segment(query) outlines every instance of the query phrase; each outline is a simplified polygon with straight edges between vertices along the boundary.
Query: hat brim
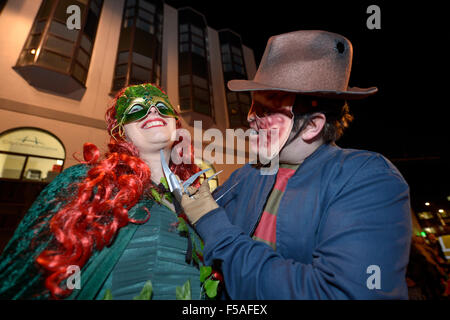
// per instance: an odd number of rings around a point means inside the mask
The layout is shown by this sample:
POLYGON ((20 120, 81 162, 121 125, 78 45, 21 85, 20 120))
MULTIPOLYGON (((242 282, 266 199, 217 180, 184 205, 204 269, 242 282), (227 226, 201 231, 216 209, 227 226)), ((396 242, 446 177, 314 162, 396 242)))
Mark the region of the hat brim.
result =
POLYGON ((275 87, 253 81, 249 80, 230 80, 227 84, 228 88, 232 91, 280 91, 321 97, 333 99, 340 99, 351 100, 362 99, 374 94, 379 90, 375 87, 365 88, 349 87, 347 91, 333 91, 321 90, 305 91, 296 89, 284 88, 275 87))

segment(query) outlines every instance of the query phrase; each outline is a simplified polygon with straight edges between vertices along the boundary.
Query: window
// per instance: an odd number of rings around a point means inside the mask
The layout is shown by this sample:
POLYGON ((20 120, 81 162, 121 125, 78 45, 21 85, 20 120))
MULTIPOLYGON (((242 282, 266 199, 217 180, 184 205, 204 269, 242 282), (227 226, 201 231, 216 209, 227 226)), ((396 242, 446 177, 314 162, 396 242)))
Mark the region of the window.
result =
POLYGON ((159 0, 126 0, 123 12, 123 19, 115 70, 111 93, 113 95, 122 88, 129 85, 152 82, 160 85, 161 56, 162 45, 163 1, 159 0))
POLYGON ((210 73, 207 41, 206 22, 202 15, 189 8, 179 9, 179 87, 180 107, 181 111, 194 111, 205 115, 212 116, 213 106, 211 78, 210 73))
POLYGON ((432 213, 427 211, 423 212, 418 213, 419 219, 424 220, 433 219, 434 217, 432 213))
POLYGON ((231 76, 235 78, 237 77, 239 78, 246 77, 246 73, 243 60, 242 55, 241 49, 231 44, 231 50, 229 44, 222 44, 221 49, 222 61, 224 72, 228 73, 234 71, 235 74, 231 76))
POLYGON ((193 78, 193 85, 201 88, 208 89, 208 81, 206 79, 193 75, 192 80, 193 78))
POLYGON ((25 127, 13 129, 0 134, 0 178, 7 179, 44 181, 51 181, 62 169, 65 159, 65 150, 63 145, 60 140, 50 133, 41 129, 25 127))
MULTIPOLYGON (((243 58, 242 45, 240 36, 229 30, 219 31, 219 38, 221 46, 222 68, 223 66, 224 79, 225 83, 233 79, 247 79, 247 75, 243 58)), ((251 98, 248 92, 240 93, 231 92, 227 87, 226 89, 227 95, 228 114, 231 127, 248 127, 247 115, 251 105, 251 98)))
POLYGON ((85 0, 81 1, 61 0, 43 0, 27 40, 18 59, 15 69, 29 82, 37 87, 61 93, 68 93, 85 87, 94 42, 102 6, 104 0, 85 0), (75 3, 81 8, 81 29, 69 30, 66 25, 67 15, 67 7, 75 3), (33 72, 35 66, 39 66, 52 72, 67 75, 67 77, 59 78, 58 83, 51 83, 51 79, 43 79, 40 72, 33 72))

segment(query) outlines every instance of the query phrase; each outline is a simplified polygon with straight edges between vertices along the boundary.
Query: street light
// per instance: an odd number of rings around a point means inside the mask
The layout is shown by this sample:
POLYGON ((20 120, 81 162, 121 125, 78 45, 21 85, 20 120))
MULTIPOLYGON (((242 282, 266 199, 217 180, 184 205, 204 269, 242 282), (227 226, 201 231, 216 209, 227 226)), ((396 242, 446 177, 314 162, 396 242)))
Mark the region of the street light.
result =
POLYGON ((439 209, 438 212, 440 213, 444 213, 444 210, 443 209, 439 209))
POLYGON ((430 206, 430 203, 429 202, 425 202, 425 206, 430 206))

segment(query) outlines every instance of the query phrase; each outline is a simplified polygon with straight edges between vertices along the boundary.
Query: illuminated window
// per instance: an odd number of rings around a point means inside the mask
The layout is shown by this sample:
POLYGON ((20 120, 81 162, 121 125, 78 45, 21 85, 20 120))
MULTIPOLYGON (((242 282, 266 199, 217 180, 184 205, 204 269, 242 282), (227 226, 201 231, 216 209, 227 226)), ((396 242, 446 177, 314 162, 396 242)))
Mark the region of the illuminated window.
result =
POLYGON ((436 233, 436 229, 433 227, 428 227, 423 229, 428 233, 431 233, 435 234, 436 233))
POLYGON ((33 128, 16 128, 0 134, 0 178, 7 179, 29 180, 42 181, 51 181, 63 168, 65 157, 65 150, 63 145, 60 140, 50 133, 41 129, 33 128))
POLYGON ((444 212, 440 212, 441 217, 444 218, 450 218, 450 214, 449 211, 442 211, 444 212))
POLYGON ((88 72, 91 59, 92 51, 96 36, 100 13, 104 0, 81 0, 77 1, 65 0, 43 0, 27 39, 14 69, 32 85, 39 88, 66 94, 85 87, 88 72), (67 26, 68 15, 67 8, 71 5, 77 5, 80 9, 81 16, 80 23, 81 29, 70 30, 67 26))
POLYGON ((160 86, 161 72, 162 38, 163 18, 163 1, 157 0, 127 0, 124 7, 122 23, 113 82, 112 87, 112 95, 122 88, 129 85, 145 83, 155 83, 160 86))
POLYGON ((432 219, 434 217, 432 213, 427 211, 422 212, 418 213, 418 215, 419 219, 424 220, 432 219))

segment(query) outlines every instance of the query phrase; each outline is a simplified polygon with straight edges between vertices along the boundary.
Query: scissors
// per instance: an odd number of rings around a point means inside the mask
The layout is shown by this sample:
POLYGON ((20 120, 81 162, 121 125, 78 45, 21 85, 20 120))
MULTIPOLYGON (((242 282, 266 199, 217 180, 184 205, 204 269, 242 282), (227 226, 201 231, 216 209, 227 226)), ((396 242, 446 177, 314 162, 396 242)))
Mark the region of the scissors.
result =
MULTIPOLYGON (((201 175, 206 172, 212 168, 208 168, 196 173, 183 182, 180 182, 175 174, 171 171, 166 162, 163 150, 160 150, 160 155, 162 167, 165 176, 170 190, 174 195, 178 202, 181 203, 181 200, 183 193, 187 193, 191 198, 191 196, 186 189, 201 175)), ((207 183, 213 178, 222 172, 222 170, 213 175, 207 179, 207 183)), ((217 200, 219 199, 214 199, 217 200)))

